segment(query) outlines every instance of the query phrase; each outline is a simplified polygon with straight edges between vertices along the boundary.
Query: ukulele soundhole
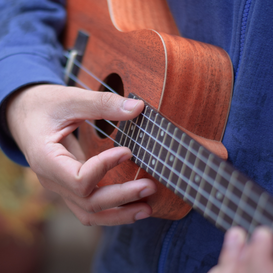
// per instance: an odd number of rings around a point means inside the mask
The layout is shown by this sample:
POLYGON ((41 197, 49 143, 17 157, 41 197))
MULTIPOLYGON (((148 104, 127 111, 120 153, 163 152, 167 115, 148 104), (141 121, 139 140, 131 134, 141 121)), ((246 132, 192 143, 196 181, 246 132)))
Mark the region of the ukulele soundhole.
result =
MULTIPOLYGON (((113 90, 120 95, 123 96, 124 96, 124 88, 123 83, 121 78, 118 74, 114 73, 112 73, 105 78, 103 82, 110 87, 112 90, 110 90, 109 88, 103 85, 100 86, 99 91, 108 92, 113 92, 111 91, 113 90)), ((103 119, 101 120, 97 120, 95 121, 95 125, 103 131, 106 135, 105 135, 96 130, 99 137, 103 139, 107 137, 105 136, 108 135, 109 135, 113 132, 115 128, 106 121, 103 119)), ((118 122, 116 121, 110 121, 113 123, 114 123, 116 126, 118 122)))

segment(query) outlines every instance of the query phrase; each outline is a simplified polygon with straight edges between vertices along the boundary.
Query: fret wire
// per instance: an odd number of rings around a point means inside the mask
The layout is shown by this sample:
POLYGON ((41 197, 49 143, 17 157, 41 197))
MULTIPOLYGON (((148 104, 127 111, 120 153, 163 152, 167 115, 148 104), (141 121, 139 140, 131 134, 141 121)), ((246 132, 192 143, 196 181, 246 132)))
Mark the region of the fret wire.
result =
MULTIPOLYGON (((216 214, 212 212, 212 214, 208 214, 207 213, 206 218, 210 218, 211 220, 215 221, 215 220, 217 216, 216 214), (215 215, 212 215, 213 214, 215 215)), ((223 222, 226 224, 221 226, 226 230, 227 230, 231 227, 230 223, 226 222, 223 218, 223 222)), ((199 202, 199 207, 197 204, 196 207, 198 210, 199 208, 201 212, 204 211, 204 208, 201 208, 200 205, 203 207, 205 206, 199 202)), ((177 190, 182 194, 180 195, 185 195, 185 191, 184 191, 180 188, 177 190)), ((188 202, 189 200, 192 204, 194 202, 194 198, 193 198, 190 196, 189 195, 188 202)), ((169 183, 172 188, 176 188, 176 185, 174 183, 170 182, 169 183)), ((142 161, 142 163, 147 165, 147 167, 151 169, 150 165, 149 167, 147 164, 140 159, 140 161, 142 161)), ((158 176, 162 176, 162 175, 155 170, 158 176)))
MULTIPOLYGON (((183 163, 189 166, 191 168, 197 173, 201 176, 199 170, 194 167, 196 166, 193 166, 190 162, 190 166, 187 162, 185 163, 183 163)), ((206 175, 206 179, 210 181, 206 181, 212 185, 214 183, 214 179, 213 181, 208 175, 206 175)), ((249 211, 251 212, 247 212, 251 215, 252 212, 254 210, 252 208, 252 207, 248 205, 250 204, 245 203, 245 204, 248 209, 249 206, 251 210, 252 209, 252 211, 249 211)), ((221 189, 222 193, 223 191, 223 186, 219 185, 218 185, 221 189)), ((187 145, 188 150, 191 150, 191 148, 187 145)), ((181 179, 180 174, 178 174, 178 175, 181 179)), ((235 203, 237 202, 231 199, 235 203)), ((161 129, 162 129, 162 127, 158 127, 161 129)), ((239 201, 239 199, 235 196, 235 199, 236 197, 239 201)), ((213 156, 213 154, 210 155, 213 156)), ((221 190, 219 189, 218 189, 219 191, 221 190)), ((164 145, 162 142, 161 143, 164 145)), ((152 135, 151 137, 153 137, 152 135)), ((255 199, 254 201, 256 201, 255 199)), ((184 146, 185 148, 185 145, 184 146)))
MULTIPOLYGON (((213 163, 213 165, 209 166, 212 168, 216 165, 213 163)), ((224 172, 223 176, 225 179, 225 174, 226 174, 228 173, 224 172)), ((195 154, 196 152, 194 149, 192 153, 195 154)), ((187 148, 188 145, 187 144, 183 145, 187 148)), ((204 159, 203 155, 200 159, 202 159, 200 160, 204 159)), ((85 84, 79 83, 82 85, 86 88, 84 85, 85 84)), ((209 164, 205 161, 204 162, 205 164, 209 164)), ((71 72, 69 76, 72 78, 71 76, 71 72)), ((172 150, 170 151, 173 153, 174 153, 172 150)), ((266 210, 267 210, 267 208, 263 208, 266 210)), ((271 214, 269 210, 268 212, 270 214, 271 214)), ((149 119, 149 117, 145 116, 146 117, 149 119)), ((248 204, 245 205, 249 206, 248 204)), ((87 88, 87 89, 91 90, 88 88, 87 88)), ((140 128, 141 130, 143 129, 141 128, 140 128)), ((168 134, 170 133, 168 132, 167 132, 168 134)), ((227 180, 229 179, 227 178, 226 178, 227 180)), ((257 197, 257 196, 258 195, 254 196, 257 197)), ((255 202, 257 201, 255 200, 254 200, 255 202)), ((270 204, 269 204, 270 206, 272 205, 270 204)), ((228 175, 230 176, 229 173, 228 175)), ((220 186, 222 185, 217 185, 220 186)), ((240 182, 239 180, 238 182, 240 182)))
MULTIPOLYGON (((208 165, 215 171, 217 172, 217 169, 215 169, 219 167, 212 162, 211 161, 207 161, 205 157, 201 155, 201 157, 199 157, 202 161, 203 162, 208 165), (211 163, 213 164, 210 164, 211 163)), ((231 176, 233 176, 229 174, 225 171, 223 171, 221 176, 228 181, 231 181, 231 176)), ((254 192, 251 192, 251 196, 250 196, 254 202, 257 202, 258 198, 259 200, 259 195, 254 192)), ((237 182, 235 185, 236 188, 242 191, 244 187, 244 183, 243 185, 240 181, 235 181, 237 182)), ((189 150, 195 155, 197 156, 197 152, 196 151, 191 149, 188 144, 183 143, 182 146, 189 150)), ((168 134, 172 137, 174 137, 177 142, 180 143, 180 141, 174 136, 170 134, 166 131, 167 135, 168 134)), ((273 207, 270 203, 269 205, 270 207, 268 212, 271 213, 269 212, 273 211, 273 207)), ((177 155, 174 151, 171 151, 174 155, 179 157, 181 156, 177 155)), ((222 192, 224 188, 220 185, 217 185, 220 187, 220 188, 222 192)), ((159 127, 159 129, 165 130, 163 128, 159 127)), ((147 116, 145 117, 148 119, 149 119, 147 116)), ((223 161, 225 165, 225 163, 223 160, 222 163, 223 161)), ((179 158, 180 160, 181 160, 181 158, 179 158)), ((183 159, 182 157, 182 161, 183 159)), ((273 214, 272 215, 273 217, 273 214)))
MULTIPOLYGON (((223 204, 219 201, 214 197, 213 196, 213 201, 210 203, 213 203, 216 207, 220 208, 219 204, 223 204)), ((231 219, 233 216, 234 215, 230 214, 230 211, 233 212, 232 210, 225 205, 224 204, 226 213, 231 219)), ((201 189, 201 193, 203 196, 204 197, 208 199, 208 196, 212 196, 205 191, 201 189)), ((160 175, 158 176, 165 179, 167 178, 161 175, 163 174, 158 173, 153 167, 153 172, 155 172, 160 175)), ((188 200, 192 199, 192 197, 187 195, 183 190, 182 192, 184 192, 184 196, 187 196, 188 199, 188 200)), ((193 184, 192 187, 196 190, 198 191, 198 187, 193 184)), ((147 165, 148 168, 152 168, 149 166, 144 162, 140 159, 138 160, 142 161, 142 164, 147 165)), ((172 185, 173 183, 169 181, 170 185, 174 188, 178 188, 172 185)), ((157 160, 161 161, 161 163, 164 163, 161 159, 157 157, 157 160)), ((182 175, 185 181, 189 180, 183 175, 182 175)), ((181 188, 180 187, 178 191, 183 195, 183 193, 181 193, 181 188)), ((178 175, 179 176, 180 176, 180 172, 179 174, 176 170, 174 170, 178 175)), ((249 206, 246 202, 245 204, 247 208, 249 206)), ((241 220, 244 222, 246 222, 247 225, 248 223, 243 219, 241 220)), ((263 215, 261 216, 266 219, 263 215)), ((158 135, 159 133, 161 131, 158 131, 158 135)), ((211 156, 213 156, 212 153, 211 156)), ((190 182, 191 181, 187 182, 190 183, 190 182)), ((145 147, 144 149, 146 149, 145 147)), ((172 167, 171 169, 173 169, 172 167)), ((194 198, 193 200, 195 200, 194 198)))

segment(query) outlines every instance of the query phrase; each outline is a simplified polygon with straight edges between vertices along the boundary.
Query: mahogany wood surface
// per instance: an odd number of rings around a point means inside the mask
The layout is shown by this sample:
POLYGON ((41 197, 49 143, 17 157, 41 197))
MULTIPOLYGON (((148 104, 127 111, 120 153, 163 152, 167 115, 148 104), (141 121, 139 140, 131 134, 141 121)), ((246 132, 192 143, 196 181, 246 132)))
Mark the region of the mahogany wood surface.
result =
MULTIPOLYGON (((103 81, 114 72, 122 78, 124 92, 120 95, 128 96, 131 91, 137 94, 180 128, 188 130, 195 138, 209 149, 226 158, 227 154, 221 142, 228 115, 232 91, 232 68, 227 52, 217 47, 180 37, 178 31, 165 0, 98 0, 67 0, 68 18, 65 39, 66 48, 72 48, 79 30, 83 30, 91 35, 83 60, 83 65, 103 81)), ((170 219, 180 219, 190 211, 191 207, 157 181, 158 192, 148 199, 148 203, 153 207, 153 216, 170 219)), ((101 139, 93 128, 86 124, 80 127, 80 142, 88 158, 112 147, 114 143, 109 139, 101 139)), ((127 161, 110 171, 98 185, 101 186, 113 183, 121 183, 138 178, 151 176, 132 162, 127 161)), ((103 90, 102 85, 81 70, 78 78, 93 90, 103 90)), ((116 130, 110 136, 115 139, 116 130)))

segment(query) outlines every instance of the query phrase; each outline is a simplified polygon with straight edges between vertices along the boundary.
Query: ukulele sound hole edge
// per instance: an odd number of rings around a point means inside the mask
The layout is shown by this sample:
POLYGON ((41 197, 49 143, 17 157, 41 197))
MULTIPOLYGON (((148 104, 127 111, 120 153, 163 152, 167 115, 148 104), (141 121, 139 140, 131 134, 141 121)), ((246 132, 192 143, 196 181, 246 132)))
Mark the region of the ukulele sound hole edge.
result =
MULTIPOLYGON (((124 97, 124 86, 121 78, 117 73, 113 73, 109 75, 102 81, 120 95, 124 97)), ((95 125, 101 130, 105 133, 105 135, 100 132, 101 131, 96 130, 97 133, 100 138, 103 139, 107 138, 107 136, 111 135, 115 128, 113 126, 103 119, 101 120, 95 120, 95 125)), ((106 92, 112 92, 106 86, 102 85, 101 85, 99 89, 99 91, 106 92)), ((114 124, 117 126, 118 122, 119 121, 112 121, 110 122, 114 124)))

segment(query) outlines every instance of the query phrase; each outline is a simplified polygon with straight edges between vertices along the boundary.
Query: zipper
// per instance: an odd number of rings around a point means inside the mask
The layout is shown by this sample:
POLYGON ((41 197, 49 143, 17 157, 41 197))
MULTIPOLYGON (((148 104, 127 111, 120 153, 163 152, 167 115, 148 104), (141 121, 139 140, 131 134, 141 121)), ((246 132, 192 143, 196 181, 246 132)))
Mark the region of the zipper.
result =
POLYGON ((167 232, 163 241, 163 243, 160 254, 158 265, 158 269, 157 273, 164 273, 168 254, 170 249, 171 243, 172 240, 175 232, 178 225, 179 221, 174 221, 167 232))

